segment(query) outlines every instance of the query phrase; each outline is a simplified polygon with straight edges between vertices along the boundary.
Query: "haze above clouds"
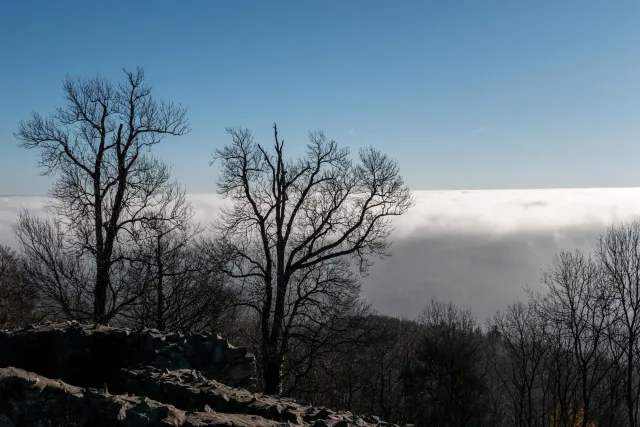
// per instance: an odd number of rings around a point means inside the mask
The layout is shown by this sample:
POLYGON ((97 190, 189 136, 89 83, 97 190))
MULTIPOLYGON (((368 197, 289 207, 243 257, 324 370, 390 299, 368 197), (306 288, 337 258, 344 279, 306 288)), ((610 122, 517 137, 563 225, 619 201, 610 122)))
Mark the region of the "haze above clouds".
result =
MULTIPOLYGON (((553 254, 563 249, 590 250, 601 232, 612 223, 632 219, 640 214, 640 188, 611 188, 605 189, 493 190, 461 191, 414 191, 416 205, 410 212, 396 221, 391 257, 377 261, 364 281, 364 295, 380 311, 386 314, 416 316, 430 297, 454 302, 473 311, 481 320, 525 294, 522 288, 527 284, 536 287, 539 282, 540 271, 549 264, 553 254)), ((26 197, 0 196, 0 243, 16 247, 11 227, 19 209, 27 208, 36 213, 45 213, 46 197, 26 197)), ((196 220, 206 225, 215 218, 220 201, 214 194, 193 194, 188 196, 196 211, 196 220)))

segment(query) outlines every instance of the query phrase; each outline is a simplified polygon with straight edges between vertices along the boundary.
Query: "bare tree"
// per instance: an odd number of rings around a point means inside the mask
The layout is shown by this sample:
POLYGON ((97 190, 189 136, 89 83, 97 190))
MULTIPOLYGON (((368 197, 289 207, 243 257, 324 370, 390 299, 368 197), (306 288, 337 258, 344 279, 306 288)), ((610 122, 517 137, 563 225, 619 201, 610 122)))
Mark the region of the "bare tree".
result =
POLYGON ((18 327, 30 322, 35 319, 33 312, 36 296, 31 286, 25 281, 18 256, 12 249, 6 246, 0 245, 0 329, 8 329, 18 327))
POLYGON ((59 219, 65 244, 76 248, 78 254, 88 254, 92 260, 95 277, 91 291, 94 322, 106 322, 116 314, 108 309, 113 285, 112 268, 124 254, 120 248, 131 235, 139 222, 147 217, 148 212, 167 202, 164 189, 170 182, 169 168, 146 153, 168 135, 180 136, 189 131, 185 109, 170 103, 155 100, 151 95, 151 87, 145 83, 143 70, 139 68, 134 72, 125 72, 125 82, 115 85, 100 76, 89 79, 73 79, 69 77, 64 81, 63 89, 67 105, 46 118, 37 113, 33 114, 30 120, 21 122, 16 136, 21 142, 22 147, 39 150, 41 155, 39 164, 47 174, 58 177, 50 194, 53 200, 50 207, 59 219))
POLYGON ((612 226, 608 230, 600 239, 596 249, 596 255, 603 270, 604 279, 611 292, 611 303, 612 319, 608 336, 611 341, 614 359, 623 375, 624 396, 628 415, 627 425, 634 427, 639 426, 638 411, 640 400, 640 221, 635 221, 612 226))
POLYGON ((305 270, 296 272, 290 280, 285 306, 284 323, 279 351, 283 358, 284 364, 282 374, 282 380, 286 387, 282 394, 290 395, 295 391, 300 382, 315 365, 316 360, 325 349, 338 345, 345 339, 344 330, 350 326, 349 318, 367 309, 360 302, 361 283, 351 270, 349 264, 339 257, 315 265, 305 270))
POLYGON ((26 279, 38 295, 35 311, 42 317, 51 320, 89 320, 92 316, 91 268, 82 257, 78 255, 78 251, 66 243, 64 228, 59 219, 51 217, 42 218, 32 215, 26 210, 21 210, 14 226, 15 235, 21 244, 22 269, 26 279))
POLYGON ((390 243, 386 240, 391 230, 390 217, 401 215, 412 205, 412 198, 400 175, 397 164, 382 153, 372 148, 360 149, 358 165, 352 163, 349 150, 342 148, 319 132, 311 133, 305 157, 290 162, 284 157, 283 144, 274 125, 274 146, 271 152, 255 142, 249 129, 228 128, 233 143, 213 152, 214 161, 221 161, 221 173, 217 182, 218 192, 233 201, 232 206, 224 209, 216 227, 226 245, 227 255, 232 261, 225 266, 226 273, 244 285, 250 283, 259 284, 262 290, 258 304, 260 313, 265 391, 270 394, 281 393, 283 357, 281 350, 284 331, 289 284, 293 278, 320 264, 339 258, 352 257, 364 273, 372 261, 372 256, 386 256, 390 243))
POLYGON ((197 268, 194 257, 189 252, 192 241, 201 231, 200 226, 191 222, 193 210, 186 198, 186 193, 175 184, 168 188, 169 193, 166 198, 172 202, 160 206, 158 212, 149 212, 135 232, 136 250, 131 254, 129 267, 134 273, 141 288, 140 297, 123 316, 133 318, 138 326, 152 326, 162 331, 169 327, 174 330, 180 329, 177 324, 182 317, 185 302, 192 290, 191 279, 197 268))
POLYGON ((233 311, 235 295, 226 285, 224 276, 215 263, 208 259, 208 252, 202 249, 210 243, 208 239, 199 235, 201 227, 186 220, 171 224, 165 221, 157 222, 153 221, 145 225, 145 236, 139 250, 133 268, 137 270, 142 291, 139 299, 121 314, 126 323, 136 327, 152 327, 159 330, 188 331, 220 329, 220 322, 233 311))
POLYGON ((492 341, 494 356, 491 361, 498 376, 503 384, 512 409, 513 420, 512 424, 521 427, 532 427, 545 425, 549 412, 544 406, 543 392, 544 364, 548 351, 548 346, 545 340, 547 334, 548 326, 542 317, 538 315, 535 305, 531 301, 527 303, 517 302, 509 306, 505 312, 496 314, 489 323, 489 328, 496 331, 501 339, 492 341))
POLYGON ((489 402, 481 354, 482 335, 475 320, 469 311, 461 309, 451 303, 445 304, 432 300, 422 314, 420 322, 424 327, 424 333, 418 348, 415 364, 407 375, 407 379, 417 400, 416 413, 416 424, 421 425, 435 425, 457 427, 486 425, 489 412, 488 407, 489 402))
MULTIPOLYGON (((581 414, 580 427, 586 427, 592 420, 592 403, 594 394, 607 375, 611 362, 606 359, 606 341, 611 299, 609 290, 603 282, 602 271, 596 259, 586 256, 579 251, 571 252, 563 251, 554 257, 551 267, 542 274, 542 282, 549 288, 545 299, 532 299, 532 301, 540 301, 539 310, 558 331, 560 338, 558 345, 560 352, 556 357, 561 358, 565 352, 571 355, 570 361, 579 374, 580 405, 579 410, 581 414)), ((565 372, 571 368, 566 365, 562 367, 565 372)), ((573 414, 578 413, 574 407, 573 414)), ((563 371, 555 374, 562 375, 563 371)))
POLYGON ((546 402, 550 419, 550 425, 554 427, 567 426, 576 427, 580 425, 578 419, 582 412, 582 405, 580 395, 580 376, 574 359, 570 341, 565 330, 558 325, 551 323, 547 327, 546 344, 547 351, 543 361, 542 368, 540 372, 540 388, 545 390, 546 402))
POLYGON ((619 427, 626 426, 627 412, 624 388, 624 374, 619 367, 619 363, 616 363, 617 358, 612 351, 607 357, 606 362, 613 363, 613 367, 609 369, 596 393, 595 400, 596 404, 594 406, 598 408, 596 425, 603 427, 619 427))
MULTIPOLYGON (((415 360, 415 351, 423 328, 417 322, 377 314, 371 311, 366 304, 360 303, 351 310, 351 316, 345 316, 334 321, 335 326, 326 334, 329 344, 314 350, 314 360, 294 391, 294 395, 314 404, 347 410, 355 413, 376 414, 391 422, 414 422, 412 400, 413 394, 407 386, 404 375, 415 360)), ((289 359, 297 360, 297 354, 289 359)))

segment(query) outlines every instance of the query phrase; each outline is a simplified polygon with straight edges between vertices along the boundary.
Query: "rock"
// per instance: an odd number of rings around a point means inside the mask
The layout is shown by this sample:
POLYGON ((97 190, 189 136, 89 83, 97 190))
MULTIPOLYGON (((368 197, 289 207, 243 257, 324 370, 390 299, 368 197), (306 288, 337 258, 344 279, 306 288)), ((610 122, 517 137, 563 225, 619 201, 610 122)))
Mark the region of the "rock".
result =
POLYGON ((291 423, 292 424, 299 425, 303 425, 304 423, 303 419, 300 413, 299 413, 292 411, 287 411, 282 414, 281 418, 291 423))
POLYGON ((216 334, 198 333, 162 333, 153 329, 133 330, 97 325, 85 325, 73 322, 36 325, 0 334, 0 427, 47 426, 117 426, 140 427, 152 426, 285 427, 366 427, 374 425, 381 427, 398 427, 373 416, 356 416, 347 411, 340 412, 321 407, 316 409, 308 402, 251 392, 255 384, 256 367, 255 356, 242 347, 234 347, 216 334))
POLYGON ((35 375, 16 368, 0 368, 0 406, 5 414, 0 415, 0 427, 46 425, 39 422, 46 420, 49 426, 69 427, 79 425, 101 427, 123 426, 132 427, 189 426, 203 426, 276 427, 278 423, 265 419, 255 420, 241 414, 233 414, 227 415, 210 412, 189 413, 151 399, 116 395, 106 395, 90 389, 83 389, 39 376, 36 382, 35 375), (72 409, 71 415, 65 411, 58 411, 60 407, 72 409), (52 400, 58 403, 55 407, 44 404, 52 400))
POLYGON ((224 356, 225 360, 231 363, 238 361, 243 359, 247 353, 247 349, 244 347, 231 347, 226 351, 224 352, 224 356))
POLYGON ((0 414, 0 427, 15 427, 15 426, 9 417, 3 414, 0 414))
POLYGON ((327 409, 325 408, 323 408, 314 416, 319 419, 325 419, 323 420, 329 419, 332 414, 333 416, 333 413, 327 409))
POLYGON ((29 325, 23 329, 9 332, 0 332, 0 367, 15 366, 53 378, 61 378, 70 383, 93 388, 101 388, 106 382, 112 391, 118 387, 111 383, 121 369, 149 365, 170 370, 181 369, 195 369, 206 373, 213 379, 235 386, 251 388, 255 383, 256 368, 255 357, 243 347, 233 347, 225 340, 215 336, 196 333, 179 334, 164 334, 154 329, 137 331, 94 324, 83 325, 73 321, 58 324, 29 325), (45 359, 41 354, 49 354, 45 359))

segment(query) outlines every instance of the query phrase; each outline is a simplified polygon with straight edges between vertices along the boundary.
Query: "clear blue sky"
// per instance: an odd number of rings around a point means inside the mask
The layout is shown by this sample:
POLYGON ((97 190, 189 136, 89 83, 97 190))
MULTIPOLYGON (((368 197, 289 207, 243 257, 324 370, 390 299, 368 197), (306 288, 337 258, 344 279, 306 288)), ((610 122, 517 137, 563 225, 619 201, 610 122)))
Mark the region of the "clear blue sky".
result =
POLYGON ((38 176, 36 152, 17 148, 13 134, 19 121, 34 111, 47 113, 62 103, 61 83, 66 73, 89 77, 99 73, 115 80, 121 78, 121 68, 143 66, 157 96, 186 104, 193 130, 188 136, 165 141, 157 153, 172 164, 176 177, 192 192, 214 192, 215 169, 207 165, 212 148, 228 142, 223 129, 230 125, 249 126, 260 141, 271 137, 271 124, 277 121, 290 153, 296 154, 306 141, 307 131, 320 129, 343 145, 356 148, 369 143, 388 152, 399 161, 407 183, 414 189, 449 189, 632 186, 640 185, 640 2, 636 0, 462 1, 128 1, 2 1, 0 6, 0 194, 45 194, 50 179, 38 176))

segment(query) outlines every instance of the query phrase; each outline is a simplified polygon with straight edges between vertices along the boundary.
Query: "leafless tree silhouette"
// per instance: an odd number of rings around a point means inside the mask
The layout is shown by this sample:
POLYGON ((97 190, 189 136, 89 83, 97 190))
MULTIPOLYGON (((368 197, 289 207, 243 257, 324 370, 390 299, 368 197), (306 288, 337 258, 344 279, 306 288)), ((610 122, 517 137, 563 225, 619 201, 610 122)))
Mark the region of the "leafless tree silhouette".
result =
MULTIPOLYGON (((143 70, 139 68, 134 72, 125 71, 126 79, 122 83, 114 84, 99 76, 89 79, 65 79, 63 86, 67 106, 59 108, 48 118, 34 112, 29 120, 20 122, 16 136, 21 142, 22 147, 40 150, 40 165, 45 173, 57 177, 50 194, 53 201, 50 207, 55 215, 63 245, 74 249, 76 257, 88 257, 92 262, 91 270, 95 277, 90 290, 93 321, 105 323, 115 315, 114 309, 122 304, 108 301, 114 298, 113 266, 126 256, 124 246, 127 240, 135 239, 136 230, 142 221, 149 220, 154 213, 168 211, 160 208, 170 202, 171 182, 169 167, 147 154, 149 150, 168 136, 181 136, 189 131, 185 109, 174 104, 156 100, 151 96, 152 88, 146 84, 143 70)), ((22 240, 35 236, 33 230, 22 233, 22 240)), ((52 268, 45 262, 41 268, 52 268)), ((39 246, 34 243, 32 251, 39 246)))
POLYGON ((10 248, 6 246, 0 245, 0 329, 9 329, 24 325, 36 319, 33 312, 35 300, 35 293, 29 283, 25 280, 22 272, 18 255, 10 248))
POLYGON ((210 243, 210 239, 203 237, 201 225, 191 222, 193 212, 183 193, 178 193, 175 198, 171 208, 176 212, 159 217, 172 217, 180 220, 169 222, 165 220, 144 221, 136 253, 132 258, 131 269, 135 271, 136 281, 140 289, 140 298, 121 313, 127 323, 137 327, 152 327, 159 330, 184 331, 204 330, 214 327, 224 311, 231 309, 233 296, 225 284, 225 278, 221 271, 208 258, 206 247, 210 243))
MULTIPOLYGON (((573 408, 573 412, 581 411, 580 427, 586 427, 591 419, 591 413, 594 394, 606 377, 611 366, 611 359, 607 357, 607 327, 610 316, 611 293, 605 283, 603 274, 597 260, 578 251, 572 252, 563 251, 554 257, 552 264, 542 275, 542 282, 547 286, 548 292, 543 299, 531 299, 542 303, 538 305, 542 315, 558 330, 559 344, 555 347, 566 351, 570 358, 570 364, 563 367, 565 373, 573 369, 577 371, 578 408, 573 408)), ((562 356, 562 352, 552 358, 556 363, 562 356)), ((555 377, 563 374, 559 369, 555 377)))
POLYGON ((305 282, 300 278, 315 267, 341 258, 354 260, 364 273, 371 264, 373 256, 386 256, 390 244, 387 239, 391 229, 390 217, 401 215, 412 206, 412 198, 400 175, 398 165, 384 154, 373 148, 360 149, 358 165, 353 163, 348 149, 339 147, 335 141, 330 141, 320 132, 310 133, 305 157, 290 162, 284 157, 283 143, 274 124, 274 147, 269 150, 255 142, 249 129, 228 128, 232 143, 213 152, 214 162, 220 161, 221 171, 217 184, 219 194, 232 200, 231 206, 224 209, 216 226, 225 250, 225 273, 243 286, 261 290, 253 305, 260 313, 265 391, 270 394, 281 393, 283 357, 282 345, 286 327, 286 312, 291 281, 305 282))
POLYGON ((596 254, 603 270, 604 279, 611 292, 611 312, 608 335, 612 345, 612 352, 619 369, 622 373, 622 383, 624 387, 624 396, 628 414, 628 426, 637 427, 639 422, 638 415, 640 400, 640 220, 612 226, 600 239, 596 250, 596 254))

